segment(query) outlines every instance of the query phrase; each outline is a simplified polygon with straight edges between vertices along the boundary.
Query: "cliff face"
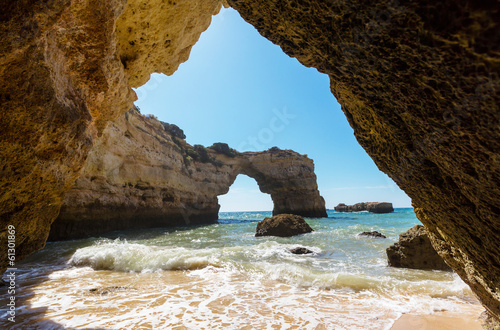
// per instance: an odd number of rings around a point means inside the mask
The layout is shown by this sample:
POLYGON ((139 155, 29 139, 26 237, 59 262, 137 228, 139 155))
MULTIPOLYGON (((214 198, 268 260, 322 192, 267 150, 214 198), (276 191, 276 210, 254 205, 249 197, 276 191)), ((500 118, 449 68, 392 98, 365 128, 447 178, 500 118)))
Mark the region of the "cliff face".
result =
POLYGON ((117 51, 114 33, 114 26, 123 6, 119 1, 70 1, 57 0, 48 2, 24 1, 3 2, 0 16, 0 100, 1 104, 0 133, 0 237, 2 256, 0 260, 2 274, 6 267, 7 225, 14 225, 16 229, 16 259, 20 260, 30 253, 44 246, 52 222, 58 215, 63 192, 70 188, 83 165, 98 130, 129 106, 134 97, 129 87, 120 62, 113 54, 117 51))
MULTIPOLYGON (((79 175, 91 147, 106 125, 131 108, 136 97, 131 88, 141 85, 153 70, 171 73, 187 58, 191 47, 209 25, 211 18, 222 6, 222 1, 215 0, 152 2, 117 0, 106 1, 60 0, 45 2, 28 0, 4 2, 0 16, 0 106, 0 250, 4 256, 7 252, 7 225, 14 225, 16 229, 16 259, 20 260, 44 246, 51 224, 57 216, 63 201, 63 193, 70 188, 79 175)), ((7 258, 0 258, 0 273, 7 268, 7 258)))
MULTIPOLYGON (((471 287, 491 314, 500 319, 500 256, 498 243, 500 239, 500 129, 500 80, 500 18, 498 1, 398 1, 294 0, 280 1, 258 0, 229 0, 230 4, 264 36, 282 47, 284 52, 330 76, 332 91, 339 101, 360 143, 382 171, 386 173, 412 198, 418 217, 427 228, 434 247, 446 261, 471 287)), ((108 123, 130 108, 134 96, 129 87, 141 84, 153 69, 170 73, 186 58, 191 45, 208 25, 211 15, 220 8, 222 2, 206 0, 148 1, 53 0, 49 2, 25 1, 7 1, 0 14, 0 98, 2 113, 0 117, 0 218, 1 222, 0 247, 5 255, 7 224, 17 227, 16 253, 19 259, 43 246, 51 223, 57 216, 64 192, 70 188, 77 177, 97 136, 108 123)), ((1 258, 0 269, 5 270, 7 258, 1 258)))
POLYGON ((245 174, 256 179, 261 191, 270 194, 275 205, 273 214, 288 213, 319 217, 326 216, 325 203, 318 191, 312 160, 295 152, 273 148, 267 151, 240 153, 228 148, 211 149, 187 144, 184 140, 165 130, 165 125, 155 119, 144 116, 135 111, 130 111, 106 128, 90 153, 82 175, 77 180, 73 188, 66 193, 60 215, 52 225, 49 240, 56 240, 77 238, 100 234, 110 230, 191 224, 213 222, 217 220, 219 207, 217 196, 227 193, 238 174, 245 174))

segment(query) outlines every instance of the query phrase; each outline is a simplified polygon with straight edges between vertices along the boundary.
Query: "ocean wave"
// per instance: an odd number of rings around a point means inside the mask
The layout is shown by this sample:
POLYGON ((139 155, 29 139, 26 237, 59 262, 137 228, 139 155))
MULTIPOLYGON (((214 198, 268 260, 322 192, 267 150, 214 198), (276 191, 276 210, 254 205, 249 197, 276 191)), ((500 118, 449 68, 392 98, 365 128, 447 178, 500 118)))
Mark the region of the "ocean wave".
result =
POLYGON ((470 290, 456 274, 452 275, 446 272, 433 272, 398 269, 391 269, 389 273, 377 274, 377 270, 384 272, 383 260, 375 260, 373 268, 366 267, 366 269, 356 268, 347 260, 330 260, 319 247, 301 245, 312 251, 312 254, 298 255, 289 252, 299 244, 284 244, 273 241, 267 241, 251 246, 233 246, 200 249, 179 247, 153 246, 118 240, 99 242, 91 246, 78 249, 69 260, 69 264, 75 266, 88 266, 95 270, 109 270, 127 272, 152 272, 164 270, 194 270, 212 266, 223 272, 235 272, 250 279, 269 280, 277 281, 299 287, 314 287, 324 289, 347 289, 356 292, 367 290, 384 294, 423 294, 435 297, 462 296, 470 295, 470 290))
POLYGON ((141 244, 129 243, 125 241, 116 240, 110 243, 103 243, 81 248, 76 251, 68 262, 72 266, 88 266, 96 270, 107 270, 137 272, 147 272, 163 270, 188 270, 201 268, 211 265, 218 266, 218 259, 211 255, 211 249, 195 250, 179 248, 149 246, 141 244))

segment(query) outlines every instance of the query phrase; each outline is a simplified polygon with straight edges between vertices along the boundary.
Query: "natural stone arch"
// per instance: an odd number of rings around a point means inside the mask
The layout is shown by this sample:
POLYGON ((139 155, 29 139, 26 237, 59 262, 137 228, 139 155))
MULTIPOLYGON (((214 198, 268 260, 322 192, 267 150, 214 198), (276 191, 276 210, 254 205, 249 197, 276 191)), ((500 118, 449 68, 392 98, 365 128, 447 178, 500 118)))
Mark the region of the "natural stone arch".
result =
MULTIPOLYGON (((499 151, 500 100, 498 71, 500 38, 498 1, 479 1, 404 2, 385 0, 367 2, 307 0, 272 1, 262 0, 228 0, 230 4, 264 36, 282 47, 284 52, 330 76, 332 91, 339 101, 360 143, 381 170, 388 174, 412 199, 417 215, 428 230, 434 246, 450 265, 471 287, 491 314, 500 319, 500 256, 498 244, 500 240, 500 170, 499 151)), ((210 17, 222 4, 217 1, 150 1, 105 1, 57 0, 40 7, 24 1, 9 1, 0 15, 2 44, 0 50, 0 97, 2 108, 0 138, 1 180, 2 194, 0 198, 2 252, 6 250, 7 224, 14 224, 18 228, 16 254, 21 258, 42 247, 48 234, 48 227, 58 214, 63 195, 77 178, 89 151, 106 124, 131 107, 134 97, 129 87, 135 87, 153 70, 168 72, 186 59, 189 49, 209 23, 210 17), (125 39, 117 19, 127 8, 131 8, 125 39), (175 35, 177 39, 156 40, 157 29, 175 35), (129 28, 139 31, 138 43, 128 39, 129 28), (151 62, 151 66, 134 65, 151 62)), ((0 264, 2 270, 6 268, 7 259, 3 258, 0 264)))
POLYGON ((194 147, 185 142, 179 129, 171 130, 170 126, 152 117, 143 116, 135 110, 131 110, 107 127, 90 153, 82 174, 76 181, 74 186, 65 195, 60 214, 51 227, 49 240, 73 239, 102 234, 112 230, 210 223, 217 222, 219 207, 217 196, 226 194, 238 175, 243 174, 255 179, 261 191, 271 195, 274 205, 273 214, 287 213, 315 217, 326 217, 325 200, 319 195, 313 161, 306 156, 293 151, 274 148, 261 152, 238 152, 221 143, 215 148, 194 147))
POLYGON ((277 148, 272 148, 265 152, 247 152, 241 153, 232 160, 224 161, 233 166, 233 172, 231 175, 231 186, 238 174, 243 174, 254 179, 257 183, 261 192, 269 194, 273 202, 273 215, 285 213, 291 213, 307 217, 326 217, 325 201, 319 194, 313 161, 305 156, 289 150, 281 150, 277 148))

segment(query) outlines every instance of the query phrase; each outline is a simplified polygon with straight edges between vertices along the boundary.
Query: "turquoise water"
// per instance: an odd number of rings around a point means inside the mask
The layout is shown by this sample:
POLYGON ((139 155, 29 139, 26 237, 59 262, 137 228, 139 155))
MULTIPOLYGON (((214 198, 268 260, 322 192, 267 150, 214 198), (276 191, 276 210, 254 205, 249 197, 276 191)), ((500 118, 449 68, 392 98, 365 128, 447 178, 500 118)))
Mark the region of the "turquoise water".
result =
POLYGON ((394 213, 386 214, 328 212, 328 218, 306 219, 315 232, 290 238, 254 237, 256 224, 272 212, 240 212, 220 213, 218 223, 204 226, 155 229, 112 233, 104 237, 73 241, 48 243, 46 248, 19 264, 20 300, 24 306, 17 327, 38 326, 45 328, 55 327, 123 329, 134 328, 240 329, 281 328, 313 329, 319 326, 329 329, 353 329, 370 327, 376 329, 388 328, 402 313, 433 313, 444 310, 460 314, 476 312, 478 307, 468 287, 452 272, 412 270, 387 267, 385 249, 397 240, 399 234, 419 223, 412 209, 396 209, 394 213), (358 233, 375 230, 383 233, 388 239, 359 237, 358 233), (288 251, 300 245, 315 252, 307 255, 294 255, 288 251))

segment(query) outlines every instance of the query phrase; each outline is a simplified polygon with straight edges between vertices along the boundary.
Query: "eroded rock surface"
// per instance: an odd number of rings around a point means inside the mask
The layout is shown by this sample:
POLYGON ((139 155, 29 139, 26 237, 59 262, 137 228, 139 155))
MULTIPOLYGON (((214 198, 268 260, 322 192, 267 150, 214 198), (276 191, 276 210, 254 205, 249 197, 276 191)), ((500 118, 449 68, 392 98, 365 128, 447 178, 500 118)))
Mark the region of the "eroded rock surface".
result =
POLYGON ((184 141, 185 136, 179 128, 140 114, 135 110, 131 110, 106 128, 90 153, 82 175, 71 190, 66 193, 60 215, 52 225, 49 239, 54 240, 78 238, 120 229, 155 227, 215 222, 218 218, 219 206, 217 196, 227 193, 238 174, 246 174, 256 180, 262 192, 270 194, 274 203, 274 214, 285 213, 322 217, 326 216, 325 202, 319 194, 312 160, 292 151, 275 148, 262 152, 250 152, 240 153, 219 142, 209 149, 199 145, 191 146, 184 141))
POLYGON ((432 245, 425 229, 422 225, 418 225, 411 228, 406 232, 399 235, 399 241, 389 247, 386 251, 388 258, 388 264, 393 267, 419 269, 428 270, 452 270, 437 253, 432 245))
POLYGON ((151 73, 158 72, 170 75, 176 71, 179 65, 188 59, 192 47, 198 40, 201 33, 209 27, 211 20, 211 16, 217 14, 221 8, 223 3, 227 5, 224 0, 177 0, 173 1, 155 0, 127 0, 125 9, 116 22, 116 31, 118 55, 124 67, 126 75, 132 87, 139 87, 148 81, 151 73))
POLYGON ((115 22, 123 8, 123 1, 67 1, 57 0, 48 2, 24 1, 9 1, 3 3, 0 15, 0 98, 1 105, 0 126, 0 245, 0 270, 2 274, 7 266, 7 225, 14 225, 16 229, 16 255, 17 261, 44 246, 52 222, 58 215, 64 192, 70 188, 84 164, 87 155, 99 130, 130 106, 134 98, 122 69, 122 65, 116 56, 115 22))
POLYGON ((341 105, 358 141, 382 171, 386 173, 410 196, 418 218, 426 226, 435 249, 472 289, 490 313, 500 320, 500 132, 500 1, 385 1, 308 0, 304 1, 228 0, 229 4, 234 8, 265 37, 281 46, 282 50, 302 63, 329 75, 332 92, 341 105))
POLYGON ((363 232, 357 235, 360 236, 361 236, 373 238, 387 238, 386 236, 381 233, 377 231, 373 231, 369 232, 363 232))
POLYGON ((306 222, 303 217, 297 215, 291 214, 279 214, 281 215, 276 215, 270 218, 267 217, 263 220, 258 223, 256 229, 256 237, 268 236, 287 237, 308 233, 312 232, 313 230, 306 222))
POLYGON ((301 255, 306 254, 310 254, 314 253, 313 251, 308 249, 304 247, 295 247, 297 248, 290 249, 289 252, 293 254, 301 255))
MULTIPOLYGON (((48 236, 51 224, 59 214, 64 192, 71 188, 85 164, 86 157, 97 137, 107 125, 130 109, 136 97, 130 86, 137 87, 144 82, 153 70, 163 70, 171 74, 179 64, 187 59, 191 47, 210 23, 211 16, 221 8, 222 0, 186 0, 145 2, 120 0, 101 1, 97 0, 56 0, 47 2, 27 1, 8 1, 3 4, 0 16, 0 98, 1 105, 0 126, 0 248, 2 256, 7 254, 7 225, 16 226, 16 261, 43 247, 48 236), (137 48, 131 44, 137 38, 137 48)), ((8 258, 3 256, 0 260, 0 273, 5 272, 8 258)))

